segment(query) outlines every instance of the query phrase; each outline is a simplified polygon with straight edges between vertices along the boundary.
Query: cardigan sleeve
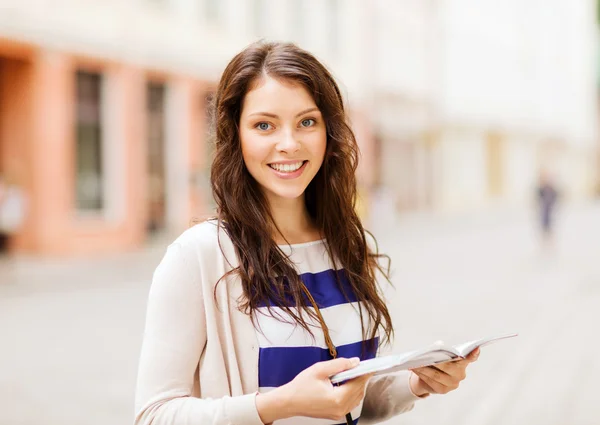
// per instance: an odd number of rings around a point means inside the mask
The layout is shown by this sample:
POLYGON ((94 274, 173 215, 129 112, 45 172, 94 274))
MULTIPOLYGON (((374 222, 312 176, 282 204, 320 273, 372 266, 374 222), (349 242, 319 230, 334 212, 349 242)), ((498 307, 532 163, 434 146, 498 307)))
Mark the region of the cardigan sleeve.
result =
POLYGON ((411 392, 409 380, 410 376, 410 371, 400 371, 394 373, 376 376, 372 377, 369 381, 367 387, 361 415, 361 424, 371 424, 381 422, 403 413, 413 410, 415 400, 422 399, 411 392))
POLYGON ((135 399, 135 425, 229 425, 236 424, 263 425, 255 405, 255 394, 213 399, 202 399, 192 396, 195 375, 201 355, 207 340, 205 311, 200 282, 195 282, 182 253, 182 246, 176 242, 169 246, 165 255, 154 273, 148 299, 145 328, 140 356, 135 399))

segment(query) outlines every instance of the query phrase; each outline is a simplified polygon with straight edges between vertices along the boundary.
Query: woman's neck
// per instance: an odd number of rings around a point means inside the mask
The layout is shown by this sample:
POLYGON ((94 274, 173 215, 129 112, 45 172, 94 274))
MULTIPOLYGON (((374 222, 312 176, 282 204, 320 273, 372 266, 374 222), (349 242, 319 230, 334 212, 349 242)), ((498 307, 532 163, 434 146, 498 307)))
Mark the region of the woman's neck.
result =
POLYGON ((303 197, 293 199, 280 199, 270 201, 270 208, 273 219, 276 226, 273 230, 273 236, 277 244, 292 244, 309 242, 323 238, 321 234, 314 224, 307 210, 303 197))

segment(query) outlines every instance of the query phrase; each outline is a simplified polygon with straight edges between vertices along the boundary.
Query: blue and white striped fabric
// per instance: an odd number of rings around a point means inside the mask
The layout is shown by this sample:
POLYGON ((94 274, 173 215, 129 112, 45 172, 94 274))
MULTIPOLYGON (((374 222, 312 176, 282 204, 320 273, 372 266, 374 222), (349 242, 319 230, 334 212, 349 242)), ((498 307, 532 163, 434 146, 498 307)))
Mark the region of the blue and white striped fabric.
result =
MULTIPOLYGON (((349 283, 343 270, 333 270, 324 241, 306 243, 280 247, 288 254, 295 265, 301 278, 317 304, 329 329, 330 336, 337 349, 338 357, 360 357, 362 360, 375 357, 378 340, 375 341, 374 349, 369 351, 362 338, 362 330, 356 298, 350 289, 349 283), (340 290, 336 281, 335 273, 338 274, 348 300, 340 290)), ((259 392, 267 392, 289 382, 300 372, 317 362, 332 360, 319 321, 305 317, 313 332, 314 338, 280 309, 271 306, 271 316, 265 304, 256 310, 255 319, 258 325, 257 334, 259 345, 259 392)), ((337 422, 305 417, 298 417, 276 422, 277 424, 294 425, 329 425, 337 422)), ((362 409, 362 404, 351 413, 356 425, 362 409)), ((368 315, 363 307, 364 325, 368 326, 368 315)))

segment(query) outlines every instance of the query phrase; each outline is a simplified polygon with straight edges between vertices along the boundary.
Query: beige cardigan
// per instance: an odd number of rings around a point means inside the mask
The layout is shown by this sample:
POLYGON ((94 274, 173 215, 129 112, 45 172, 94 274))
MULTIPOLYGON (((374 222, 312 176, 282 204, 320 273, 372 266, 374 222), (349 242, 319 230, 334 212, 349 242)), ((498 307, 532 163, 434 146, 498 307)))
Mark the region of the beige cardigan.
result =
MULTIPOLYGON (((258 344, 251 317, 238 310, 236 300, 243 294, 239 278, 233 277, 221 282, 216 289, 217 305, 214 301, 213 292, 218 279, 238 264, 232 243, 224 231, 218 232, 225 255, 221 252, 217 238, 217 226, 215 221, 208 221, 188 229, 170 246, 154 274, 148 301, 146 322, 138 374, 135 405, 135 425, 231 425, 238 424, 263 425, 254 402, 258 386, 258 344)), ((418 398, 410 390, 408 372, 399 372, 394 374, 372 377, 367 388, 360 423, 379 422, 411 409, 418 398)))

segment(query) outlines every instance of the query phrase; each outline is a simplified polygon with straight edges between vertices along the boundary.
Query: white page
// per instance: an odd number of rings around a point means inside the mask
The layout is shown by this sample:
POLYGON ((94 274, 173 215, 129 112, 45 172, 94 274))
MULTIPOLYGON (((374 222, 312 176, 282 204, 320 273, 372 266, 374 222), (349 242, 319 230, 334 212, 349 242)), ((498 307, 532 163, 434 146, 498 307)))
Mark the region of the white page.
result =
POLYGON ((373 373, 374 374, 389 373, 401 370, 418 367, 428 364, 432 364, 447 361, 457 357, 457 355, 448 351, 440 349, 443 343, 439 342, 427 348, 412 351, 398 355, 393 355, 376 358, 360 362, 355 368, 339 373, 329 378, 334 384, 361 376, 365 374, 373 373))
POLYGON ((468 342, 451 347, 444 346, 443 342, 439 341, 426 348, 415 350, 398 355, 385 356, 363 361, 358 364, 355 368, 339 373, 330 377, 331 382, 335 384, 367 374, 372 373, 376 375, 426 366, 459 359, 465 356, 475 348, 484 346, 500 340, 514 337, 518 334, 508 334, 505 335, 469 341, 468 342))
POLYGON ((501 340, 509 338, 515 337, 519 334, 508 334, 499 336, 492 337, 469 341, 455 346, 454 347, 464 358, 472 351, 476 348, 485 346, 501 340))

